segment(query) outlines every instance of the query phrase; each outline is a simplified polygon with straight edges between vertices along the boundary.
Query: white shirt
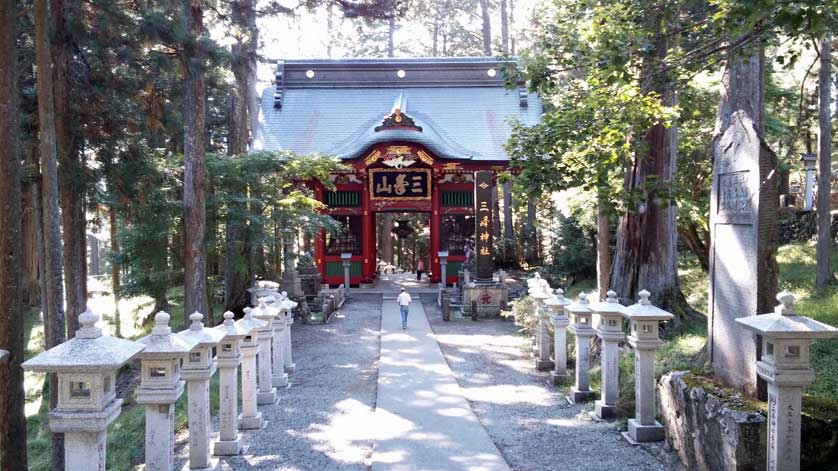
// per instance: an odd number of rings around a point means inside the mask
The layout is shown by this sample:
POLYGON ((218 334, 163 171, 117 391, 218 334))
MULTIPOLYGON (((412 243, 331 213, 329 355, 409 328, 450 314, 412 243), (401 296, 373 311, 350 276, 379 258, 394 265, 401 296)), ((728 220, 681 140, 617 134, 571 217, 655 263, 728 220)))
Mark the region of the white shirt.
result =
POLYGON ((397 301, 398 305, 402 306, 406 306, 410 305, 411 299, 410 295, 406 292, 402 292, 397 296, 397 301))

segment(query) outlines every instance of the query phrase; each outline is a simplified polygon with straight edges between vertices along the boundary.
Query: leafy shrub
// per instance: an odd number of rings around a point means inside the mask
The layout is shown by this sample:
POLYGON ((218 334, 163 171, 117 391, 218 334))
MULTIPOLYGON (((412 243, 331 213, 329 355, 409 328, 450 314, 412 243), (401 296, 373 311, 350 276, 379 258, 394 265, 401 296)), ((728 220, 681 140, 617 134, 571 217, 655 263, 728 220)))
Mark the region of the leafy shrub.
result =
POLYGON ((536 303, 534 299, 527 295, 510 302, 511 310, 501 312, 502 317, 509 317, 513 318, 515 324, 520 331, 529 335, 534 335, 538 321, 535 310, 536 308, 536 303))
POLYGON ((596 258, 593 240, 593 235, 586 231, 575 216, 566 217, 560 214, 556 236, 551 248, 552 262, 547 268, 550 278, 556 280, 564 280, 569 283, 576 279, 589 278, 596 276, 596 258))

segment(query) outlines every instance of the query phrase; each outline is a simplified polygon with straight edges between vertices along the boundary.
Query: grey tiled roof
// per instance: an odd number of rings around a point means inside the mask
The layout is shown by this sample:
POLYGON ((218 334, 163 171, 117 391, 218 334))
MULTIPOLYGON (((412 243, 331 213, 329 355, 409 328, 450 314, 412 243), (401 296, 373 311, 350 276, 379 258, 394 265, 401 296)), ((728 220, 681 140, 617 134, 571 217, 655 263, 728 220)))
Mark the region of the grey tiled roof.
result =
POLYGON ((356 158, 372 145, 388 141, 407 141, 424 145, 441 157, 455 159, 490 160, 509 160, 503 147, 511 132, 510 119, 527 124, 538 123, 543 106, 537 95, 527 94, 527 106, 521 107, 518 89, 505 89, 498 60, 487 58, 471 59, 428 59, 313 61, 290 61, 283 63, 285 78, 280 109, 274 107, 275 87, 267 88, 262 95, 260 118, 254 145, 255 150, 289 150, 300 154, 317 153, 332 154, 344 158, 356 158), (394 102, 401 95, 408 105, 401 111, 414 119, 416 125, 422 127, 422 132, 400 129, 375 131, 385 117, 391 114, 394 102), (498 71, 493 79, 485 74, 490 67, 498 71), (305 79, 305 70, 314 70, 314 79, 305 79), (396 70, 406 70, 406 77, 400 80, 396 75, 396 70))

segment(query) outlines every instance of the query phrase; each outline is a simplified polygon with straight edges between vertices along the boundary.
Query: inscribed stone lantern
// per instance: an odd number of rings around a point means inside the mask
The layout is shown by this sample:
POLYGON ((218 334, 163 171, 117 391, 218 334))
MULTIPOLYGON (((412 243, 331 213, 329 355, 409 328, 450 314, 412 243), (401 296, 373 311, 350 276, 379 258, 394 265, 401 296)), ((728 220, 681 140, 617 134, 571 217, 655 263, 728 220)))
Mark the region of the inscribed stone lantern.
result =
POLYGON ((658 332, 660 322, 667 321, 675 317, 670 313, 652 305, 649 299, 650 294, 646 289, 639 292, 640 299, 637 303, 625 308, 624 315, 630 322, 630 334, 627 339, 630 346, 635 349, 635 398, 636 416, 628 421, 628 433, 627 438, 636 442, 647 442, 660 441, 664 439, 664 431, 662 425, 655 420, 656 392, 655 369, 655 352, 663 343, 659 337, 658 332))
POLYGON ((570 330, 575 336, 576 350, 575 373, 575 384, 571 390, 571 399, 576 403, 589 400, 594 396, 594 392, 590 390, 589 372, 590 368, 589 347, 591 340, 595 333, 592 327, 592 311, 585 293, 580 293, 576 301, 564 307, 571 317, 570 330))
POLYGON ((595 401, 595 415, 601 419, 615 418, 616 414, 616 402, 619 396, 619 373, 618 369, 619 357, 619 343, 626 339, 623 330, 623 317, 624 307, 620 304, 615 291, 608 291, 604 302, 600 302, 591 306, 593 313, 599 315, 600 321, 596 330, 597 336, 602 340, 601 395, 600 400, 595 401))
POLYGON ((758 375, 768 382, 768 437, 767 470, 795 471, 800 469, 800 433, 802 398, 802 388, 814 381, 815 375, 810 363, 809 350, 813 340, 823 338, 838 337, 838 329, 809 318, 797 314, 793 308, 794 296, 787 290, 776 295, 780 303, 772 313, 735 319, 742 326, 762 336, 762 358, 756 362, 758 375))
POLYGON ((147 469, 160 470, 172 469, 174 462, 174 404, 183 393, 185 384, 181 377, 181 363, 197 344, 197 340, 173 334, 169 325, 170 315, 162 311, 155 314, 155 326, 150 335, 137 340, 147 347, 138 356, 141 361, 140 383, 135 392, 137 404, 145 404, 146 431, 145 436, 145 464, 147 469))
POLYGON ((224 323, 214 328, 224 334, 217 352, 217 361, 219 372, 219 389, 220 393, 219 410, 219 437, 214 446, 214 454, 222 456, 238 454, 241 450, 241 442, 238 430, 237 414, 238 402, 237 370, 241 360, 240 344, 245 337, 250 334, 251 327, 240 322, 234 321, 234 314, 228 310, 224 315, 224 323))
POLYGON ((260 298, 258 306, 252 310, 253 316, 257 319, 266 323, 264 327, 258 330, 259 357, 258 366, 258 381, 257 404, 274 404, 277 400, 277 391, 272 382, 272 346, 274 333, 273 324, 279 315, 280 309, 274 306, 268 306, 267 302, 268 298, 260 298))
POLYGON ((572 302, 564 297, 562 288, 555 289, 553 296, 545 300, 545 305, 551 310, 552 314, 550 320, 554 328, 554 369, 551 375, 552 384, 556 385, 570 376, 567 371, 567 335, 566 330, 569 324, 569 319, 564 308, 572 302))
POLYGON ((251 331, 241 342, 240 350, 242 355, 241 372, 242 412, 239 417, 239 429, 246 430, 255 430, 261 428, 263 424, 262 415, 257 409, 257 356, 259 352, 259 332, 267 326, 267 322, 256 319, 251 308, 247 307, 244 309, 245 315, 239 322, 251 331))
POLYGON ((27 371, 56 373, 58 377, 58 399, 56 407, 49 412, 49 425, 52 432, 65 434, 65 469, 73 470, 106 469, 106 438, 108 426, 119 416, 123 400, 115 397, 116 374, 119 368, 143 350, 146 346, 140 343, 104 335, 95 325, 100 317, 88 309, 78 317, 82 327, 76 332, 75 337, 24 362, 22 366, 27 371))
POLYGON ((280 303, 281 301, 287 309, 285 318, 286 322, 286 329, 284 335, 285 337, 283 342, 284 348, 284 359, 285 371, 289 373, 293 372, 295 369, 295 364, 293 361, 292 351, 291 330, 294 321, 293 314, 293 310, 297 307, 298 303, 288 298, 286 290, 281 293, 280 303))
POLYGON ((285 372, 285 364, 284 360, 285 354, 285 348, 284 344, 285 338, 285 332, 287 328, 287 317, 289 317, 289 309, 285 303, 279 301, 276 294, 268 298, 268 305, 279 309, 277 317, 272 324, 273 329, 272 344, 272 384, 276 387, 286 387, 288 384, 288 376, 285 372))
POLYGON ((535 366, 536 370, 542 371, 551 369, 553 365, 550 359, 550 343, 548 325, 550 312, 545 305, 545 301, 553 296, 547 280, 539 279, 538 282, 533 284, 530 290, 529 294, 536 302, 536 315, 538 320, 536 334, 536 357, 535 366))
POLYGON ((191 469, 202 469, 211 467, 211 452, 210 447, 211 435, 209 382, 218 367, 213 355, 213 350, 224 337, 224 333, 218 330, 204 327, 202 314, 195 312, 190 317, 191 323, 189 328, 176 334, 197 343, 182 366, 181 374, 187 384, 188 409, 189 451, 189 465, 191 469))

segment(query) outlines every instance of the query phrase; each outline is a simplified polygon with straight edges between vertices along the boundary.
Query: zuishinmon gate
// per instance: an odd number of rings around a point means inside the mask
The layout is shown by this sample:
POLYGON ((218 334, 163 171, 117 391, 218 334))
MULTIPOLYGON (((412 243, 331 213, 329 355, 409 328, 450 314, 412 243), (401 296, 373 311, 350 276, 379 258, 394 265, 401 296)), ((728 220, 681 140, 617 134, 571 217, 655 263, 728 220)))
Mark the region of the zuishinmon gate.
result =
POLYGON ((497 173, 506 169, 510 158, 503 147, 511 132, 511 120, 534 125, 543 111, 539 98, 523 89, 506 89, 502 69, 515 64, 486 58, 420 59, 297 60, 277 62, 275 87, 265 91, 255 148, 261 150, 286 150, 301 154, 318 153, 336 155, 352 168, 351 172, 330 176, 337 189, 332 192, 313 182, 316 198, 328 206, 328 213, 344 225, 340 235, 319 234, 314 257, 326 284, 343 283, 342 253, 351 253, 350 283, 372 283, 377 274, 376 214, 384 212, 428 212, 430 221, 430 281, 440 282, 439 250, 449 251, 448 283, 455 281, 458 269, 466 257, 466 247, 474 247, 474 171, 487 170, 497 173))

